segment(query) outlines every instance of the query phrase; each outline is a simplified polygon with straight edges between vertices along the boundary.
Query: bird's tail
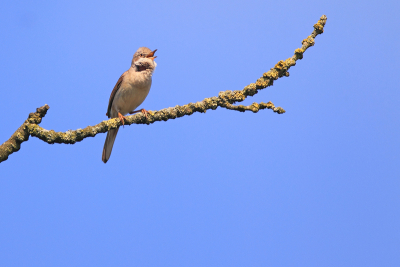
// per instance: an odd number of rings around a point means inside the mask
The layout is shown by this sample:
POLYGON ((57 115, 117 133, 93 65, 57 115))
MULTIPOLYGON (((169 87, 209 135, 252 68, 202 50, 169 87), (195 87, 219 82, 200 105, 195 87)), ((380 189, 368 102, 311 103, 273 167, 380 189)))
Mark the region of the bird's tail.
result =
POLYGON ((102 161, 105 163, 109 160, 112 150, 119 128, 118 126, 118 128, 109 130, 107 133, 106 139, 105 141, 103 150, 102 155, 102 161))

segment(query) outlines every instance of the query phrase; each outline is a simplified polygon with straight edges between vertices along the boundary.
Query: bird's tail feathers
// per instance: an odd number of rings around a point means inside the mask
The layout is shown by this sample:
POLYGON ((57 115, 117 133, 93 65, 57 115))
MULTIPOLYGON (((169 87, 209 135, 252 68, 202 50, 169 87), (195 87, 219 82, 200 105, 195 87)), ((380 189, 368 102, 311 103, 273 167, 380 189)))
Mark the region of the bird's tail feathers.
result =
POLYGON ((102 161, 105 163, 109 160, 112 150, 114 144, 119 128, 118 126, 118 128, 109 130, 107 133, 106 139, 105 141, 103 150, 102 155, 102 161))

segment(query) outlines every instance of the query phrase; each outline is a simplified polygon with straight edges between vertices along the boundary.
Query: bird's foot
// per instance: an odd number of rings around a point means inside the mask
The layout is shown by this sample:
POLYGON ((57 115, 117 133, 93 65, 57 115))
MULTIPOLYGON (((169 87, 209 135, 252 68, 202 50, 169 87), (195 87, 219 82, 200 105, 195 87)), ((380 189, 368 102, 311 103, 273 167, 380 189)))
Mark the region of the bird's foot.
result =
POLYGON ((123 128, 124 126, 124 122, 126 118, 125 119, 125 115, 124 117, 120 112, 118 112, 118 116, 121 122, 122 122, 123 128))
POLYGON ((140 110, 129 112, 129 114, 134 114, 140 112, 142 112, 145 116, 147 121, 149 112, 148 111, 144 109, 140 109, 140 110))

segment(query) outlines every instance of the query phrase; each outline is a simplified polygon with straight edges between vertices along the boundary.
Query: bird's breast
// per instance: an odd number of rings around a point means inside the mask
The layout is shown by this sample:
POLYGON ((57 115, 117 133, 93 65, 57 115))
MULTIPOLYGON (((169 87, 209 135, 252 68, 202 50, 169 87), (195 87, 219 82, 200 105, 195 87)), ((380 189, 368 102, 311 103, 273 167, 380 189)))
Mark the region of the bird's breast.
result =
POLYGON ((151 79, 137 79, 139 77, 135 77, 134 76, 135 80, 130 77, 128 79, 124 79, 119 90, 117 91, 112 107, 116 112, 116 114, 119 112, 124 115, 134 110, 144 101, 148 94, 151 86, 151 79))

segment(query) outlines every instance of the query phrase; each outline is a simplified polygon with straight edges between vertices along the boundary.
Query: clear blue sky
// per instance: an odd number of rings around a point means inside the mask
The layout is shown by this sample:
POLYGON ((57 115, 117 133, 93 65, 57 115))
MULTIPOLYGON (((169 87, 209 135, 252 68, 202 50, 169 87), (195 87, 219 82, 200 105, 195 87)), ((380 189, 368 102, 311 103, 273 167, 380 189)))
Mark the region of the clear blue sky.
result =
POLYGON ((290 77, 281 80, 243 103, 271 101, 288 112, 280 116, 268 110, 257 113, 242 113, 221 109, 152 125, 132 125, 120 130, 109 163, 103 164, 101 157, 105 133, 73 145, 50 145, 33 137, 0 165, 0 266, 400 266, 400 118, 399 68, 400 4, 396 1, 116 1, 2 1, 0 5, 0 46, 1 120, 0 143, 6 141, 36 107, 48 104, 51 108, 40 126, 60 132, 94 125, 104 120, 110 93, 120 75, 129 68, 133 53, 141 46, 158 49, 157 67, 149 96, 141 107, 153 110, 199 101, 225 90, 239 90, 258 78, 280 60, 290 57, 312 30, 321 15, 326 14, 328 19, 324 34, 317 37, 316 43, 290 71, 290 77))

